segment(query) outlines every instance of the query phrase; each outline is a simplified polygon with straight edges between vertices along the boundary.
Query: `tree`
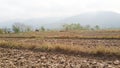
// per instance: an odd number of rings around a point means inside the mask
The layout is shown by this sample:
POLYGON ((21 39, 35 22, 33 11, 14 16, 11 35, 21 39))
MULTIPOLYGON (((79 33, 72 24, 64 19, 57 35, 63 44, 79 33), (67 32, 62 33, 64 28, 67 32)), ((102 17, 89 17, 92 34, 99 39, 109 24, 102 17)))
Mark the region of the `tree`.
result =
POLYGON ((69 29, 69 25, 68 24, 64 24, 63 27, 64 30, 68 31, 69 29))
POLYGON ((33 28, 31 26, 27 25, 23 27, 25 28, 24 31, 25 32, 29 32, 33 31, 33 28))
POLYGON ((13 23, 12 29, 15 33, 19 33, 20 31, 20 27, 19 23, 15 23, 14 25, 13 23))
POLYGON ((6 33, 10 33, 11 31, 10 30, 12 29, 8 28, 3 28, 3 32, 6 33))
POLYGON ((21 23, 14 23, 12 27, 12 29, 15 33, 24 32, 28 32, 32 31, 32 27, 21 23))
POLYGON ((63 25, 63 29, 67 31, 68 30, 80 30, 84 28, 78 23, 76 24, 77 23, 73 24, 74 23, 70 24, 65 24, 63 25))
POLYGON ((42 26, 40 30, 43 31, 45 31, 45 28, 42 26))
POLYGON ((91 30, 91 26, 89 25, 87 25, 83 28, 86 30, 91 30))
POLYGON ((99 30, 100 28, 97 24, 95 27, 96 30, 99 30))
POLYGON ((0 28, 0 34, 1 34, 5 33, 2 31, 4 30, 0 28))

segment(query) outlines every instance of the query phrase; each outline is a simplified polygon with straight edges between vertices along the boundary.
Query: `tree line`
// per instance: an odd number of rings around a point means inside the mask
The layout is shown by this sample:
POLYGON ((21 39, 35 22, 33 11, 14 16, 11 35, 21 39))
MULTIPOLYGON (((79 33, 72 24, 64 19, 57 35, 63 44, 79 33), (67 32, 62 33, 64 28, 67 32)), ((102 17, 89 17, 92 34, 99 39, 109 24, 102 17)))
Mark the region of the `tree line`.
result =
MULTIPOLYGON (((41 31, 41 32, 45 31, 49 31, 51 29, 47 29, 43 26, 37 29, 32 29, 34 28, 29 25, 26 25, 22 23, 14 23, 12 26, 12 28, 0 28, 0 34, 5 33, 15 33, 26 32, 30 32, 37 31, 37 32, 41 31)), ((69 31, 72 30, 100 30, 100 27, 97 25, 93 27, 92 27, 89 25, 83 26, 78 23, 73 23, 71 24, 65 24, 61 26, 63 27, 59 30, 69 31)))
POLYGON ((89 25, 83 26, 78 23, 73 23, 75 24, 71 23, 73 24, 64 24, 63 26, 63 30, 69 31, 70 30, 100 30, 100 27, 97 25, 93 27, 92 27, 89 25))

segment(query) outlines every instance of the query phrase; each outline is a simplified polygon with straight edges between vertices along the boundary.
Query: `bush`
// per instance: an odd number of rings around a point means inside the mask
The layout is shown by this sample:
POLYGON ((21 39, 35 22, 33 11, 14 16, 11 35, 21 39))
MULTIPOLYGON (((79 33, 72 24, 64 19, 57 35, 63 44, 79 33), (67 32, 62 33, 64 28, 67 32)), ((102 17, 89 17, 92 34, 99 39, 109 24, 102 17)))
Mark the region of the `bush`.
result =
POLYGON ((0 30, 0 34, 3 34, 4 32, 1 28, 0 30))
POLYGON ((15 23, 14 25, 13 23, 12 29, 15 33, 24 32, 28 32, 32 31, 32 27, 21 23, 15 23))

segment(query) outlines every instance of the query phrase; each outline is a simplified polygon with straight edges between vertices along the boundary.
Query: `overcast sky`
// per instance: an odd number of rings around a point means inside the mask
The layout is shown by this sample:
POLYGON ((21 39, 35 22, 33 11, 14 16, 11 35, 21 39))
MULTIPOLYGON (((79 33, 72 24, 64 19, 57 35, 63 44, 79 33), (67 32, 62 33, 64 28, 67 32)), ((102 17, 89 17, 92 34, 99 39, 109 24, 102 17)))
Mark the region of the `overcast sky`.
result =
POLYGON ((0 0, 0 19, 4 20, 15 19, 20 19, 18 18, 23 19, 36 18, 47 17, 59 17, 70 16, 80 14, 85 12, 96 11, 112 11, 120 13, 120 0, 0 0))

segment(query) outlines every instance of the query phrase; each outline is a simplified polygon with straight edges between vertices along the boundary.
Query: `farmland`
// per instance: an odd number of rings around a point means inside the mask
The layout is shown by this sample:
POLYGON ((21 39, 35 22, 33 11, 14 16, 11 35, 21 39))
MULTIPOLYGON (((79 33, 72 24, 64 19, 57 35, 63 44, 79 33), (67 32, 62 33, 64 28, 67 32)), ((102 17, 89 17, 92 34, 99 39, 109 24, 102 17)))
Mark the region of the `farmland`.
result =
POLYGON ((120 66, 120 31, 118 30, 102 30, 98 31, 60 31, 36 32, 32 32, 18 33, 4 34, 0 34, 0 68, 7 68, 5 67, 12 68, 54 68, 119 68, 120 66))

